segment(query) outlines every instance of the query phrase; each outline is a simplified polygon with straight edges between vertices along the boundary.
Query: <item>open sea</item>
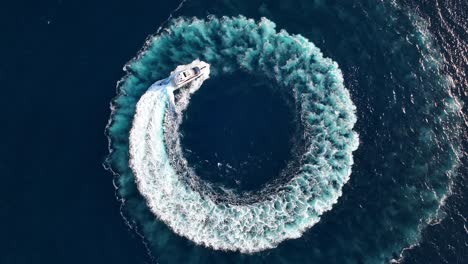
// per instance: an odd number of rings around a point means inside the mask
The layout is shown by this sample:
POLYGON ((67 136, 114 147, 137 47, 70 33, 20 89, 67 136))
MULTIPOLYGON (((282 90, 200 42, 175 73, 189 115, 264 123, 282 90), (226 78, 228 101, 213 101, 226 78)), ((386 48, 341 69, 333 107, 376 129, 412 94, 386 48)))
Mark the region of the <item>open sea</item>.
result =
POLYGON ((468 263, 468 113, 468 1, 459 0, 359 0, 355 1, 293 0, 73 1, 3 1, 0 7, 0 84, 0 139, 0 169, 2 181, 0 195, 0 263, 339 263, 468 263), (176 91, 176 113, 168 111, 168 97, 148 88, 180 65, 187 65, 197 58, 211 64, 210 77, 176 91))

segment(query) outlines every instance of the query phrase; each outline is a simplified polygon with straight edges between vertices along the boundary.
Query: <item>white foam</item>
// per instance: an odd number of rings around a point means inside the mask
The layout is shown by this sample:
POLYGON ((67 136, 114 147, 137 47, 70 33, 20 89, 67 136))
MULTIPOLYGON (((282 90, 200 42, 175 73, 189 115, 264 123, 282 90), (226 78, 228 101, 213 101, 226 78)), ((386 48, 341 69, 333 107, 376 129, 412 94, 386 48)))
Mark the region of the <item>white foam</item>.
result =
MULTIPOLYGON (((146 199, 150 210, 176 233, 202 245, 216 249, 246 252, 255 252, 275 247, 284 240, 300 237, 306 230, 318 222, 322 214, 331 209, 342 193, 341 188, 349 179, 353 162, 351 153, 358 147, 358 136, 352 129, 356 121, 355 108, 343 83, 343 77, 336 63, 324 57, 318 48, 301 36, 290 36, 284 31, 276 33, 273 22, 263 19, 258 24, 243 18, 232 20, 225 18, 221 30, 230 30, 230 34, 222 34, 221 47, 207 45, 203 50, 188 47, 179 51, 179 56, 189 57, 197 52, 203 53, 203 58, 217 67, 215 72, 231 72, 242 66, 249 73, 263 76, 267 79, 276 83, 278 89, 289 89, 296 101, 298 118, 304 127, 305 151, 300 159, 299 171, 288 181, 266 193, 261 201, 254 199, 245 203, 225 202, 217 201, 214 197, 199 192, 184 175, 176 173, 184 168, 190 174, 194 174, 183 157, 177 131, 182 121, 181 115, 171 115, 167 110, 168 96, 160 90, 149 90, 139 100, 130 133, 130 164, 140 192, 146 199), (248 35, 235 29, 240 22, 246 29, 251 28, 248 35), (252 38, 258 42, 252 43, 252 38)), ((218 36, 218 31, 197 20, 171 28, 174 35, 187 37, 194 42, 196 38, 201 43, 218 42, 210 40, 209 36, 218 36), (199 33, 192 35, 191 30, 199 33)), ((199 89, 205 79, 201 78, 186 89, 182 89, 176 105, 177 112, 183 112, 190 102, 190 95, 199 89)), ((210 25, 218 25, 214 18, 210 25)))
MULTIPOLYGON (((209 198, 201 195, 196 191, 187 186, 171 165, 164 144, 163 125, 166 106, 168 102, 167 95, 160 90, 150 90, 143 95, 138 103, 132 129, 130 133, 130 151, 131 157, 130 164, 135 174, 139 189, 146 199, 152 212, 169 226, 177 233, 188 238, 196 243, 209 246, 215 249, 232 250, 238 250, 242 252, 254 252, 274 247, 283 240, 298 237, 307 229, 319 221, 319 216, 333 205, 341 194, 337 192, 328 197, 321 199, 312 199, 316 191, 302 192, 298 180, 302 175, 297 176, 290 184, 292 192, 282 191, 273 195, 269 200, 245 205, 217 204, 209 198)), ((188 101, 178 102, 178 107, 186 107, 188 101)), ((202 82, 198 82, 194 88, 195 91, 201 86, 202 82)), ((318 170, 325 169, 317 166, 318 170)))

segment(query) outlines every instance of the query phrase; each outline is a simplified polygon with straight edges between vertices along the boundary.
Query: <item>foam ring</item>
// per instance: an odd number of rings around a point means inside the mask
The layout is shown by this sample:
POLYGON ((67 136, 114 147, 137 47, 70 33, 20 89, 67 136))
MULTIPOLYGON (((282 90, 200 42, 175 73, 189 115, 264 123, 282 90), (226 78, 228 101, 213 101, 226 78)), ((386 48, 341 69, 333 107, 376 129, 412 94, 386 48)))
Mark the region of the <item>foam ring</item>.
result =
POLYGON ((245 252, 255 252, 275 247, 284 240, 296 238, 319 221, 322 214, 331 209, 341 195, 343 186, 349 179, 353 162, 352 153, 358 146, 358 135, 352 130, 356 121, 355 108, 348 91, 344 86, 342 74, 335 62, 323 56, 320 50, 312 43, 300 35, 290 35, 285 30, 276 31, 274 22, 262 18, 258 23, 245 17, 223 18, 212 17, 206 20, 192 19, 176 19, 163 33, 148 40, 145 50, 128 68, 133 72, 138 72, 139 76, 131 76, 126 81, 134 84, 133 89, 127 90, 128 100, 136 100, 143 93, 136 106, 129 138, 130 166, 138 186, 139 192, 144 196, 151 211, 175 232, 197 243, 215 249, 245 252), (299 171, 274 192, 268 192, 266 199, 242 203, 219 202, 193 188, 177 170, 168 152, 164 135, 167 124, 166 95, 152 91, 145 92, 144 87, 159 79, 176 65, 184 64, 198 58, 211 64, 212 75, 226 74, 240 69, 250 74, 260 75, 275 82, 278 89, 286 89, 293 94, 303 128, 303 136, 306 150, 302 155, 299 171))

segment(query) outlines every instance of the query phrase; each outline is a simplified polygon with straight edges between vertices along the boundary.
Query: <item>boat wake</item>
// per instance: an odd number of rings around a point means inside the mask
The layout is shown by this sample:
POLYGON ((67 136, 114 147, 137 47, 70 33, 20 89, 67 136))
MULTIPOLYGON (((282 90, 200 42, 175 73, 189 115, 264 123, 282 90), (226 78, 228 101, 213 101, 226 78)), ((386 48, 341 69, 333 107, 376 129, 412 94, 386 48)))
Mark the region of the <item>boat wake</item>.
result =
MULTIPOLYGON (((323 57, 318 48, 300 36, 292 36, 283 31, 277 32, 273 23, 263 18, 259 23, 241 17, 232 19, 228 18, 204 20, 178 20, 166 33, 158 37, 158 43, 162 42, 169 46, 172 41, 177 41, 182 33, 189 36, 193 44, 185 46, 185 53, 177 53, 183 61, 195 54, 220 69, 214 74, 226 74, 240 68, 252 74, 261 74, 277 83, 277 89, 287 89, 294 94, 304 128, 304 138, 306 149, 301 158, 302 162, 296 175, 281 186, 275 186, 276 192, 269 191, 262 201, 254 200, 249 203, 219 202, 189 184, 180 171, 191 171, 180 151, 180 144, 172 144, 176 150, 167 151, 167 139, 177 141, 180 118, 166 117, 169 97, 160 89, 149 89, 139 100, 130 133, 130 164, 141 194, 145 197, 152 212, 177 233, 197 243, 217 249, 253 252, 274 247, 283 240, 300 237, 303 232, 318 222, 324 212, 330 210, 341 194, 341 188, 348 181, 352 163, 352 151, 358 147, 357 134, 351 130, 356 120, 354 113, 355 109, 348 92, 344 87, 341 73, 335 63, 323 57), (225 27, 239 29, 226 34, 218 34, 225 27), (201 41, 211 43, 208 47, 198 52, 201 41), (165 134, 165 128, 172 127, 169 139, 165 134), (217 55, 229 47, 235 47, 221 56, 217 55)), ((189 92, 179 96, 177 111, 183 111, 189 101, 189 94, 199 89, 204 79, 191 84, 189 92)), ((196 179, 192 169, 191 178, 196 179)))

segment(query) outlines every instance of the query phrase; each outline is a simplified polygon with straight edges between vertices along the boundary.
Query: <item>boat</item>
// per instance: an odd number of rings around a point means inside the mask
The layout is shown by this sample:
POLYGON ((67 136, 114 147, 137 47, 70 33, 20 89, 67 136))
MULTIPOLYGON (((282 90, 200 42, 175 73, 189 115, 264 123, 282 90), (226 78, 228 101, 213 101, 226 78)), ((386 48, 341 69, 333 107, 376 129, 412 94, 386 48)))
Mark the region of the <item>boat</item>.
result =
POLYGON ((174 98, 174 91, 187 85, 200 78, 202 82, 208 78, 210 73, 210 65, 203 61, 196 59, 192 63, 185 65, 180 65, 166 78, 158 81, 152 84, 149 89, 154 90, 159 90, 167 94, 168 98, 169 96, 170 107, 175 111, 176 108, 174 98))
POLYGON ((200 65, 195 66, 175 73, 172 79, 173 85, 176 89, 180 88, 198 78, 203 75, 204 71, 202 71, 208 67, 208 66, 200 62, 200 65))

